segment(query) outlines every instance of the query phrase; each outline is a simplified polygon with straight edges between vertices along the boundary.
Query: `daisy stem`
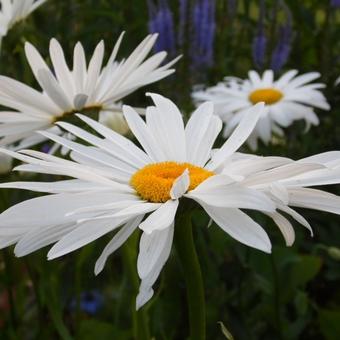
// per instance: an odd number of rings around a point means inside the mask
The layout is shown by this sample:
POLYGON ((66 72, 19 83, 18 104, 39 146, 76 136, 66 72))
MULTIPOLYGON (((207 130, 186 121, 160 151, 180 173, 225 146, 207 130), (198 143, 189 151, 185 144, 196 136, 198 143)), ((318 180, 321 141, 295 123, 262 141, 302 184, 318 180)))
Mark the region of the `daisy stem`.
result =
POLYGON ((134 339, 143 340, 148 340, 151 338, 148 326, 146 311, 142 309, 136 312, 136 308, 135 297, 137 295, 139 287, 139 281, 136 270, 135 266, 137 255, 136 251, 137 247, 137 239, 134 234, 122 247, 124 266, 127 272, 128 280, 131 284, 134 292, 135 293, 130 295, 134 297, 131 301, 131 310, 133 321, 133 327, 134 339))
POLYGON ((190 340, 206 340, 206 325, 205 302, 203 282, 200 265, 196 251, 193 238, 191 217, 191 213, 188 212, 181 215, 176 222, 175 239, 177 251, 182 265, 186 286, 189 312, 190 330, 190 340))

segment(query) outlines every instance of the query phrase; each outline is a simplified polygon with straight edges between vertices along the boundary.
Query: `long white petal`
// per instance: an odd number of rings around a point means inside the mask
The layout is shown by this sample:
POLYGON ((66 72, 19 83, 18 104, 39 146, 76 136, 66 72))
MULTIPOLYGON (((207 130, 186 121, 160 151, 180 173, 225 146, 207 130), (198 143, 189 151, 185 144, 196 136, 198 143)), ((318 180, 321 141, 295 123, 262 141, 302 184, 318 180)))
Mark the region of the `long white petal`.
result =
POLYGON ((174 221, 178 206, 179 202, 178 200, 169 200, 163 204, 146 219, 145 221, 140 224, 139 228, 144 231, 145 234, 150 234, 156 231, 162 230, 168 228, 174 221))
POLYGON ((244 116, 240 123, 229 138, 219 150, 212 156, 212 162, 207 166, 211 169, 215 169, 219 167, 224 161, 236 151, 238 150, 240 146, 244 143, 251 133, 256 125, 256 124, 263 112, 264 108, 264 103, 258 103, 250 109, 248 111, 244 116))
POLYGON ((119 248, 130 236, 135 230, 143 219, 144 215, 141 215, 125 224, 115 235, 109 243, 107 244, 102 253, 96 262, 94 271, 96 276, 102 271, 109 256, 119 248))
POLYGON ((121 225, 126 222, 125 218, 108 218, 103 220, 87 221, 82 223, 75 229, 60 239, 51 249, 48 253, 48 259, 51 260, 76 250, 83 246, 84 246, 101 237, 111 231, 117 228, 121 225))
POLYGON ((242 243, 249 246, 263 251, 269 253, 271 252, 271 243, 267 234, 261 226, 254 221, 247 215, 238 209, 231 209, 212 207, 207 205, 203 205, 203 207, 211 218, 226 232, 232 237, 242 243))

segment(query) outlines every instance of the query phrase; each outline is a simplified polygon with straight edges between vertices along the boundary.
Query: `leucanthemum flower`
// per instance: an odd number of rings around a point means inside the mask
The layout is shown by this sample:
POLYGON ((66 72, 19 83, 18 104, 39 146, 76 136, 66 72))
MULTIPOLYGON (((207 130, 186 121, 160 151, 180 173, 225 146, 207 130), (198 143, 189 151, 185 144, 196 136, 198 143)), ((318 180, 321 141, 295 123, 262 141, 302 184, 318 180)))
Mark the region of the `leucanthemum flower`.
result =
POLYGON ((308 129, 310 125, 319 125, 319 120, 314 111, 314 107, 328 111, 330 107, 325 97, 319 90, 326 86, 321 83, 309 83, 321 76, 316 72, 307 73, 297 76, 298 71, 294 70, 288 71, 277 80, 274 80, 274 75, 272 70, 266 70, 262 77, 255 71, 249 71, 249 78, 245 80, 235 78, 227 77, 224 82, 212 87, 202 90, 201 89, 194 91, 192 95, 194 100, 197 104, 208 100, 214 102, 216 113, 220 115, 226 125, 224 132, 224 137, 228 137, 246 113, 249 107, 259 102, 264 102, 266 107, 261 118, 258 122, 253 132, 249 137, 248 144, 252 150, 257 150, 258 138, 267 145, 271 139, 273 133, 281 136, 285 135, 283 129, 291 125, 295 120, 305 120, 308 129))
POLYGON ((93 145, 85 146, 48 132, 40 132, 43 136, 70 149, 72 161, 35 151, 22 151, 18 153, 2 150, 7 154, 28 163, 17 167, 17 170, 70 176, 76 179, 52 183, 28 182, 2 184, 1 187, 13 187, 45 192, 53 194, 23 202, 5 211, 0 217, 0 243, 2 247, 16 243, 15 252, 17 256, 22 256, 57 241, 49 252, 48 258, 52 259, 68 253, 112 231, 122 227, 104 250, 97 262, 95 270, 96 275, 102 270, 108 256, 126 240, 137 227, 143 230, 138 261, 138 272, 142 281, 137 303, 138 308, 152 296, 152 286, 169 255, 173 238, 175 214, 182 196, 198 201, 225 231, 241 242, 267 252, 272 248, 265 230, 238 208, 253 209, 272 213, 276 207, 264 193, 241 186, 227 177, 218 175, 218 168, 245 140, 255 125, 262 111, 261 103, 252 109, 222 148, 214 154, 214 158, 209 161, 212 146, 222 127, 220 119, 213 115, 213 105, 209 103, 202 106, 193 114, 185 129, 181 114, 173 103, 161 96, 152 94, 155 105, 146 109, 146 122, 130 107, 123 107, 124 115, 131 130, 145 151, 136 146, 129 140, 84 115, 78 116, 104 138, 97 137, 76 126, 63 122, 57 122, 58 126, 93 145))
POLYGON ((15 80, 4 76, 0 76, 0 104, 15 110, 17 112, 0 112, 0 139, 0 145, 8 145, 19 142, 18 148, 25 148, 39 143, 47 138, 34 133, 38 130, 47 130, 53 127, 54 132, 58 130, 53 126, 56 122, 70 119, 75 112, 99 113, 114 112, 117 108, 117 102, 142 86, 155 82, 173 73, 174 69, 169 68, 178 60, 176 59, 163 66, 159 66, 167 56, 166 52, 160 52, 147 59, 147 56, 151 50, 157 38, 157 34, 147 36, 127 59, 117 62, 116 57, 123 37, 123 33, 119 38, 105 66, 103 66, 104 50, 104 42, 102 41, 98 44, 87 66, 84 47, 78 42, 74 49, 73 66, 71 71, 67 65, 62 48, 56 39, 52 39, 50 43, 50 57, 54 70, 50 69, 34 46, 29 43, 25 43, 25 51, 28 62, 36 79, 43 91, 41 92, 15 80))
MULTIPOLYGON (((332 157, 314 156, 318 159, 308 159, 297 162, 281 157, 260 158, 236 153, 237 149, 246 141, 262 115, 263 107, 262 102, 250 108, 230 137, 220 149, 212 151, 212 147, 222 127, 221 119, 213 115, 213 103, 204 103, 193 113, 185 128, 180 111, 171 101, 159 95, 149 94, 156 105, 146 108, 146 123, 132 107, 123 107, 124 116, 132 132, 144 150, 138 147, 131 141, 84 115, 77 115, 102 137, 96 136, 74 125, 64 122, 56 123, 63 129, 86 142, 87 146, 48 132, 40 132, 43 136, 71 150, 70 156, 72 160, 66 160, 37 151, 23 150, 18 153, 3 149, 2 152, 27 163, 19 166, 15 170, 66 176, 74 179, 55 182, 17 182, 1 184, 1 188, 15 188, 31 190, 51 194, 17 204, 0 215, 0 246, 4 247, 15 244, 15 255, 24 256, 45 246, 55 243, 47 255, 49 259, 57 258, 73 251, 113 231, 117 231, 97 261, 95 268, 96 275, 102 270, 110 254, 120 247, 138 227, 142 232, 137 267, 141 282, 137 303, 138 309, 153 296, 152 287, 169 256, 173 241, 175 217, 182 197, 196 201, 218 225, 231 236, 242 243, 269 253, 271 249, 271 243, 264 229, 240 209, 252 209, 269 215, 279 226, 287 240, 287 226, 282 226, 284 216, 278 214, 277 209, 289 214, 306 226, 303 218, 289 210, 288 204, 295 205, 282 194, 287 183, 275 183, 282 178, 313 177, 317 171, 331 171, 333 176, 338 163, 331 161, 332 157)), ((317 204, 310 203, 310 207, 318 208, 317 204)), ((309 207, 307 200, 304 206, 309 207)))
POLYGON ((7 35, 8 30, 12 28, 16 23, 26 18, 40 6, 48 0, 0 0, 0 40, 7 35))

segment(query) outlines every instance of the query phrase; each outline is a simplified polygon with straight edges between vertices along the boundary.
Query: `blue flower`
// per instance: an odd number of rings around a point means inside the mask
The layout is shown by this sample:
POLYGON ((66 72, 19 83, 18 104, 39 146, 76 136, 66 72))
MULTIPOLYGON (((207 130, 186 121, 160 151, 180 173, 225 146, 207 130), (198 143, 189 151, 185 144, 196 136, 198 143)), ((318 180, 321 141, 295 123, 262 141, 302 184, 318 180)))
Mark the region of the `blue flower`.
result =
MULTIPOLYGON (((102 307, 104 303, 104 298, 102 294, 96 290, 95 290, 90 291, 81 293, 80 300, 80 309, 84 312, 88 314, 93 315, 97 314, 98 312, 102 307)), ((77 301, 74 298, 71 303, 71 309, 75 309, 77 301)))

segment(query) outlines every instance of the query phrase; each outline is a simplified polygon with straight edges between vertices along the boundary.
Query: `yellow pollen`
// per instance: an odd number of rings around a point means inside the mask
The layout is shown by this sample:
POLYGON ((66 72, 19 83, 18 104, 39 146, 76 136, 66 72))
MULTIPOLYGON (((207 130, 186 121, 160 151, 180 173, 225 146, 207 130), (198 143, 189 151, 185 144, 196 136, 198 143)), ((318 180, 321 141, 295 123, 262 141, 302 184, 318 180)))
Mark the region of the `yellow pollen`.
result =
POLYGON ((258 103, 259 102, 265 102, 266 105, 271 105, 281 100, 283 96, 283 93, 276 89, 270 88, 262 88, 264 89, 259 89, 252 92, 249 96, 249 100, 254 104, 258 103))
POLYGON ((150 164, 139 170, 131 177, 130 184, 136 191, 142 199, 152 202, 167 202, 170 198, 170 192, 174 182, 184 171, 185 169, 189 169, 190 185, 188 190, 192 190, 208 178, 214 175, 215 173, 193 165, 189 163, 165 162, 160 163, 150 164))

